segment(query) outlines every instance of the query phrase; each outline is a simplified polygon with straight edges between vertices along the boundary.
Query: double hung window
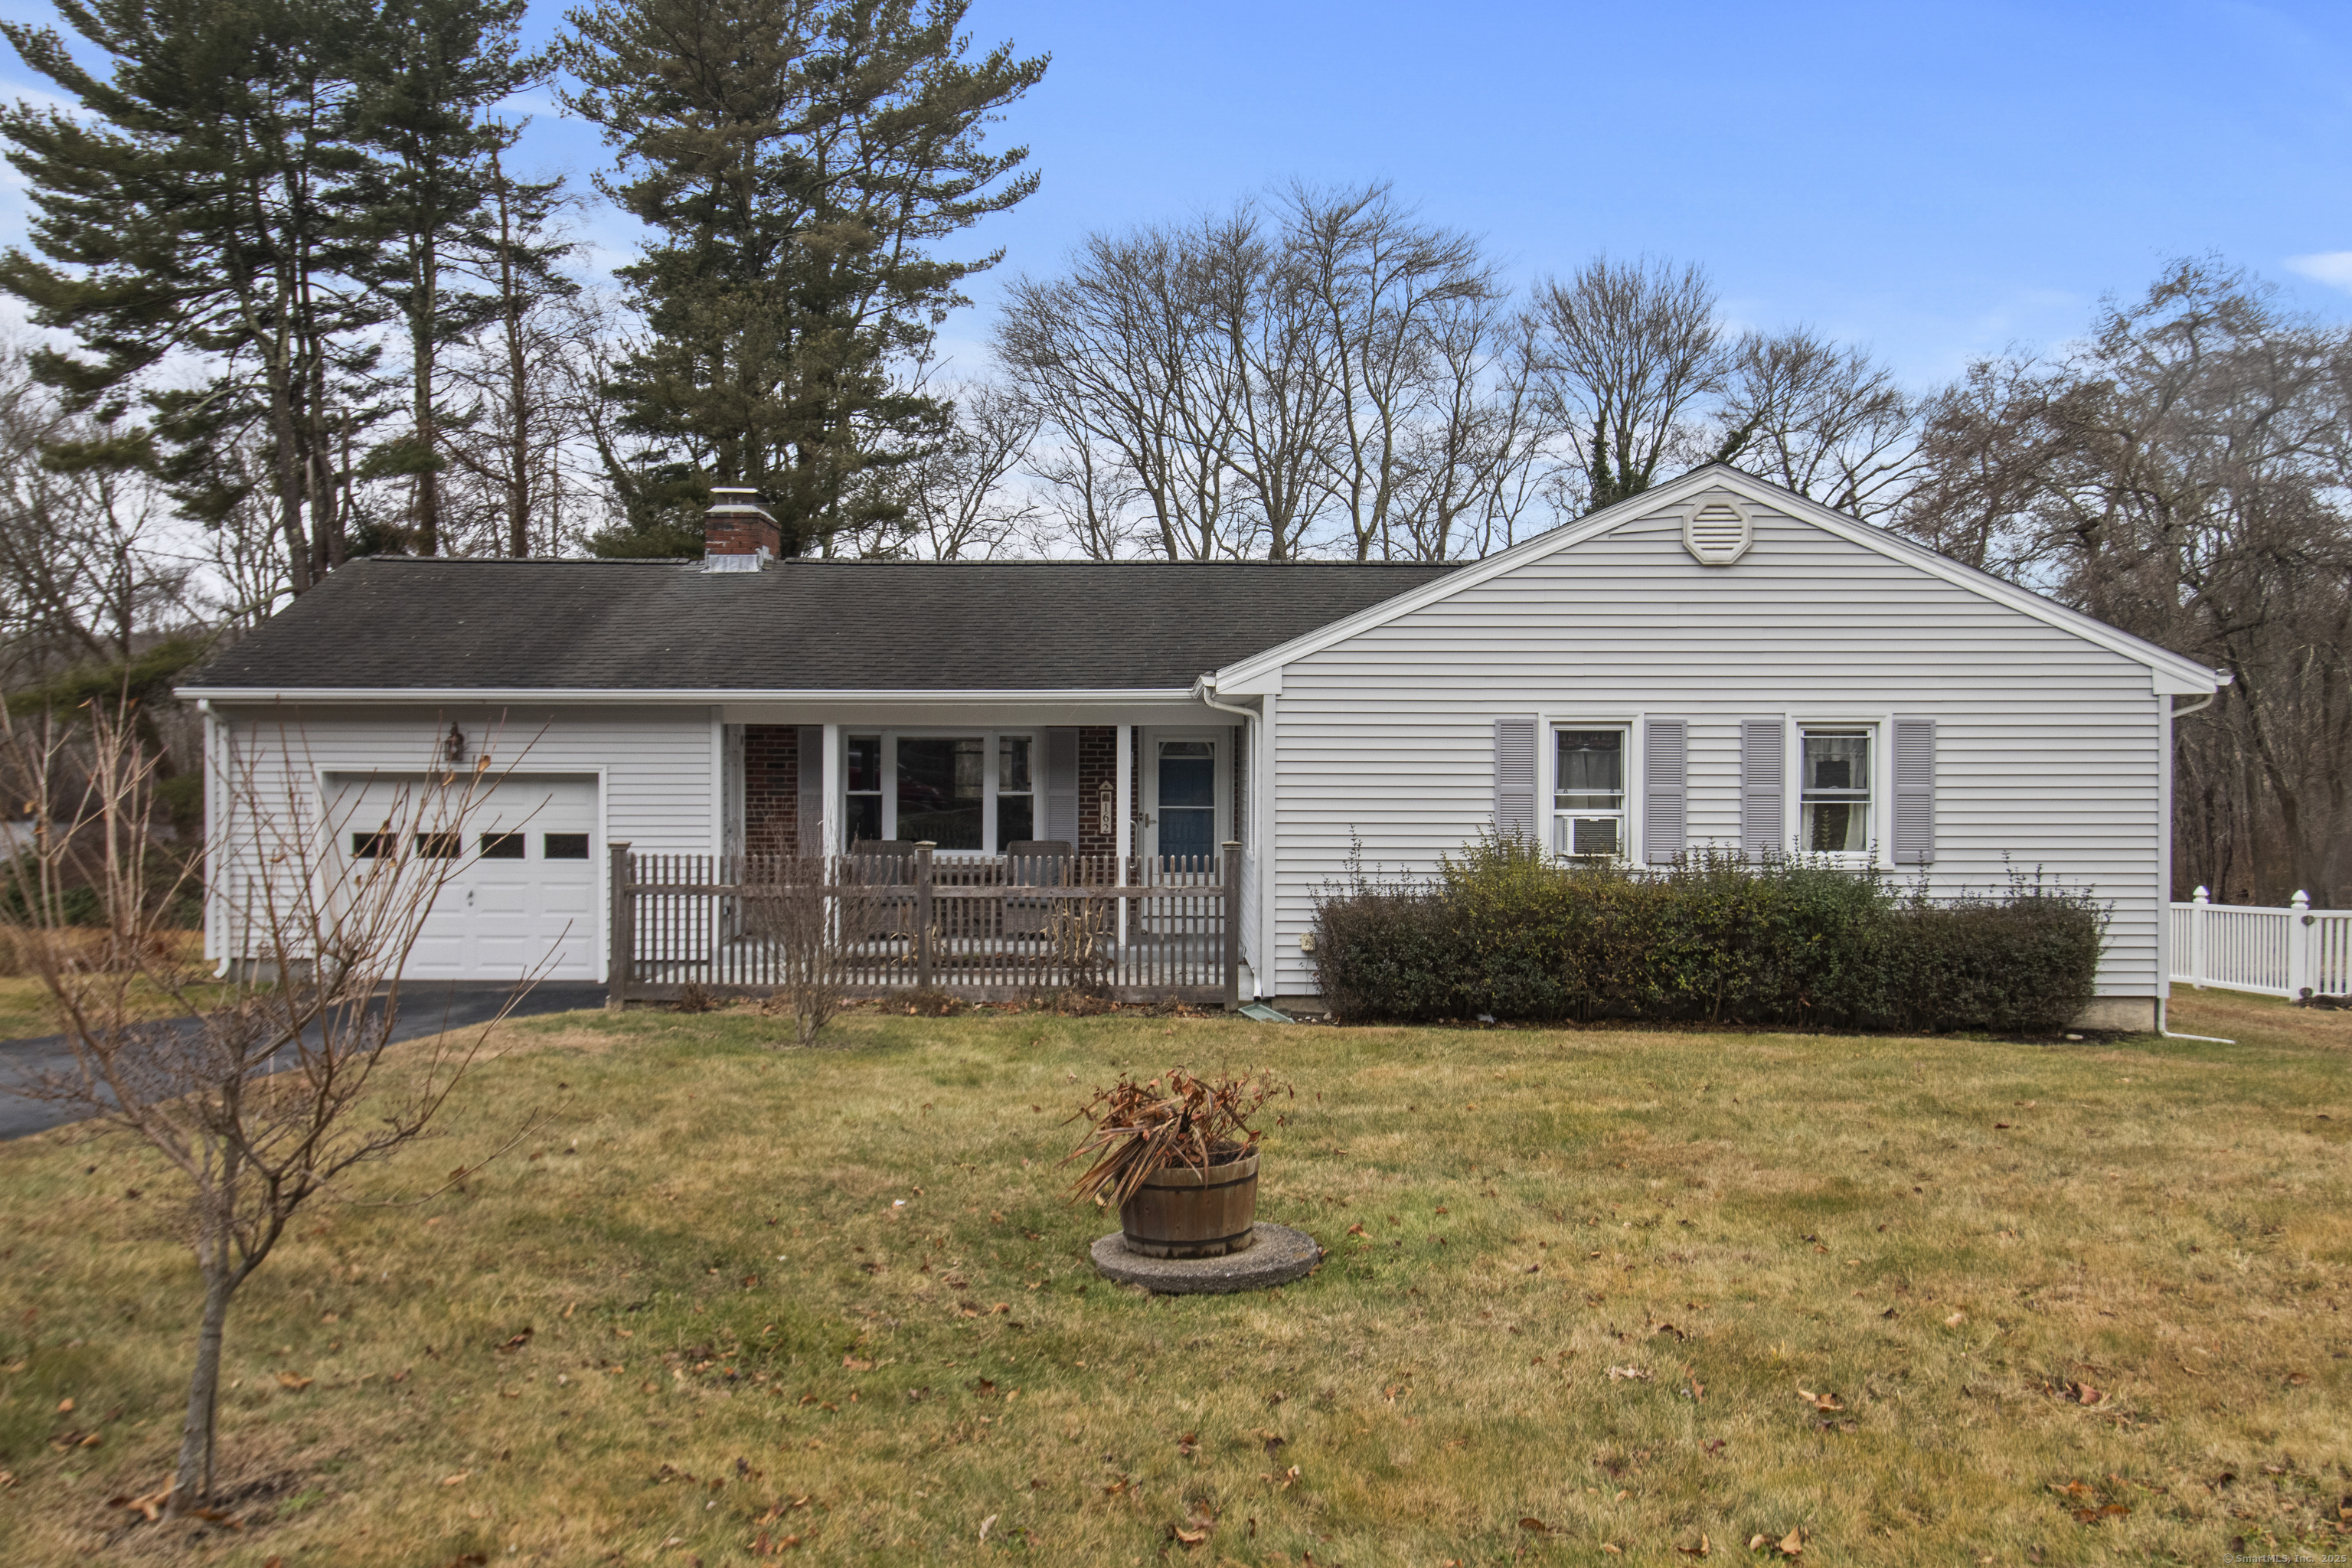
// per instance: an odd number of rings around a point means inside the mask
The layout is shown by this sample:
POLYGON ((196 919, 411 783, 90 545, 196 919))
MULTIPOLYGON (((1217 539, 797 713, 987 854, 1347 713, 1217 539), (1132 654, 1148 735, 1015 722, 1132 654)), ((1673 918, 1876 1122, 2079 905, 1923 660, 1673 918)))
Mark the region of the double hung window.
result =
POLYGON ((1027 733, 923 734, 886 731, 844 735, 843 847, 877 840, 930 841, 941 851, 1000 852, 1006 843, 1034 837, 1034 735, 1027 733))
POLYGON ((1019 841, 1035 839, 1032 762, 1033 740, 1027 735, 1002 735, 998 737, 998 774, 996 795, 996 844, 1000 854, 1007 845, 1019 841))
POLYGON ((1873 849, 1873 785, 1872 731, 1866 728, 1808 729, 1801 735, 1801 848, 1807 853, 1863 857, 1873 849))
POLYGON ((1559 856, 1591 860, 1615 858, 1626 854, 1627 731, 1621 728, 1563 728, 1555 731, 1553 849, 1559 856))

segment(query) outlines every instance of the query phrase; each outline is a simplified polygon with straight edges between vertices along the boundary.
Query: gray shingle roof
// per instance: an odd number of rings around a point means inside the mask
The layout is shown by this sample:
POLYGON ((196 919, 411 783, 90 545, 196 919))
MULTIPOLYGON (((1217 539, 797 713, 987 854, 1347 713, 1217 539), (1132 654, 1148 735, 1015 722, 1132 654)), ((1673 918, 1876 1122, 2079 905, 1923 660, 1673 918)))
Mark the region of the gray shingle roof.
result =
POLYGON ((371 558, 350 563, 187 678, 185 688, 284 689, 1099 689, 1188 688, 1197 676, 1358 612, 1452 570, 1426 565, 1024 562, 885 563, 782 561, 756 573, 706 573, 698 563, 371 558))

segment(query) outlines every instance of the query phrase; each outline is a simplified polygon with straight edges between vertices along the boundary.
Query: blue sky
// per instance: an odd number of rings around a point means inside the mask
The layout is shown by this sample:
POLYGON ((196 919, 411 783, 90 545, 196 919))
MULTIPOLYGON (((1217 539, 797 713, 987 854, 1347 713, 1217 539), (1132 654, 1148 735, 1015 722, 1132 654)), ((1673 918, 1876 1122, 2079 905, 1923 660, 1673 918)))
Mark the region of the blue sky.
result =
MULTIPOLYGON (((1802 321, 1873 346, 1914 384, 1948 377, 1973 356, 2014 344, 2051 346, 2080 330, 2103 292, 2137 290, 2169 255, 2214 251, 2273 279, 2299 306, 2352 320, 2352 5, 1863 6, 1297 4, 1278 0, 1168 5, 975 0, 969 21, 977 46, 1006 38, 1055 58, 1045 80, 993 133, 1029 147, 1045 185, 1027 205, 987 222, 971 244, 1007 250, 1003 272, 1052 270, 1082 234, 1222 205, 1295 176, 1331 183, 1388 178, 1432 218, 1480 234, 1521 278, 1569 268, 1597 251, 1654 254, 1707 266, 1733 322, 1777 328, 1802 321)), ((530 161, 585 179, 602 159, 593 129, 563 121, 545 104, 525 146, 530 161)), ((996 286, 983 279, 978 306, 950 329, 970 361, 996 286)), ((608 212, 590 216, 593 237, 617 251, 632 243, 625 223, 608 212)), ((542 36, 559 25, 562 5, 541 0, 531 25, 542 36)), ((0 0, 0 15, 41 16, 44 0, 0 0)), ((13 60, 0 68, 0 92, 31 85, 13 60)), ((0 225, 15 238, 22 208, 0 197, 0 225)))

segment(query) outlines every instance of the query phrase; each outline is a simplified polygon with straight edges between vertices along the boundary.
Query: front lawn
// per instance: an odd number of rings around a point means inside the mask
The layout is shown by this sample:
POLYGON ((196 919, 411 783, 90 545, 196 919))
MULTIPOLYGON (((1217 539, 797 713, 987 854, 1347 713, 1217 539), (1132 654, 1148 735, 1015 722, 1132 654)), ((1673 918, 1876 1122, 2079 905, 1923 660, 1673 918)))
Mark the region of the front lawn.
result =
POLYGON ((2210 997, 2179 1002, 2173 1026, 2242 1043, 1988 1041, 1604 1031, 1349 1030, 1207 1020, 847 1017, 816 1051, 770 1048, 783 1030, 749 1013, 570 1015, 511 1026, 514 1051, 475 1079, 446 1136, 371 1174, 361 1198, 413 1194, 486 1156, 524 1116, 542 1123, 514 1152, 421 1206, 321 1206, 241 1297, 232 1321, 222 1447, 237 1525, 151 1526, 105 1504, 167 1477, 194 1315, 167 1176, 138 1151, 70 1129, 0 1149, 0 1562, 178 1554, 217 1564, 734 1563, 771 1553, 810 1562, 1393 1564, 1748 1560, 1752 1537, 1801 1547, 1803 1563, 2219 1563, 2231 1552, 2352 1551, 2351 1017, 2210 997), (1262 1216, 1308 1228, 1330 1252, 1316 1277, 1267 1296, 1155 1300, 1093 1278, 1084 1249, 1116 1221, 1064 1201, 1067 1109, 1115 1067, 1279 1068, 1301 1090, 1290 1122, 1268 1136, 1262 1216))

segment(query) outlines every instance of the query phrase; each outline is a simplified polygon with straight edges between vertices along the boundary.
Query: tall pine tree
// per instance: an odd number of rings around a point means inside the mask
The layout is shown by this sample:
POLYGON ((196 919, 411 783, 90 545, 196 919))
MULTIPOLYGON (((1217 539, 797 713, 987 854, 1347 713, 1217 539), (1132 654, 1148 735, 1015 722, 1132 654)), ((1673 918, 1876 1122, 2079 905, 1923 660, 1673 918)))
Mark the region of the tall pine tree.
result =
POLYGON ((12 248, 0 261, 0 286, 29 301, 37 323, 73 332, 84 354, 40 353, 37 373, 111 424, 143 401, 164 444, 158 455, 144 430, 118 437, 110 452, 78 454, 83 460, 152 460, 197 516, 224 516, 246 493, 226 447, 250 436, 266 447, 295 591, 306 589, 343 554, 338 453, 370 413, 363 405, 378 304, 358 278, 366 262, 352 184, 362 161, 351 142, 350 47, 369 29, 363 0, 59 0, 59 15, 110 63, 105 76, 84 68, 53 29, 0 25, 26 63, 81 105, 83 116, 19 105, 0 113, 9 161, 30 183, 37 260, 12 248), (168 355, 191 352, 212 369, 206 384, 156 386, 149 376, 168 355))
MULTIPOLYGON (((515 195, 499 160, 520 132, 491 113, 499 102, 546 75, 546 61, 520 52, 517 36, 526 0, 384 0, 359 61, 355 132, 372 157, 360 186, 367 231, 378 242, 376 280, 401 322, 407 347, 407 429, 371 455, 370 473, 408 475, 411 486, 406 543, 420 554, 438 553, 446 527, 440 475, 445 463, 440 353, 448 343, 500 317, 509 293, 541 280, 562 247, 517 247, 499 216, 515 195), (468 275, 489 287, 466 287, 468 275)), ((542 204, 555 194, 549 185, 529 187, 542 204)))
POLYGON ((886 520, 894 509, 877 480, 943 428, 947 406, 909 389, 894 373, 926 346, 965 279, 1002 254, 954 261, 933 254, 937 242, 1026 197, 1037 185, 1023 148, 989 153, 982 128, 1043 77, 1045 58, 1016 58, 1008 44, 971 60, 960 28, 968 0, 605 0, 574 12, 562 59, 581 84, 566 106, 603 127, 621 167, 601 188, 656 232, 643 260, 619 271, 646 329, 605 390, 623 405, 621 426, 644 445, 610 466, 626 521, 595 542, 607 554, 698 553, 700 510, 713 483, 760 489, 782 523, 788 553, 815 548, 832 532, 886 520))

